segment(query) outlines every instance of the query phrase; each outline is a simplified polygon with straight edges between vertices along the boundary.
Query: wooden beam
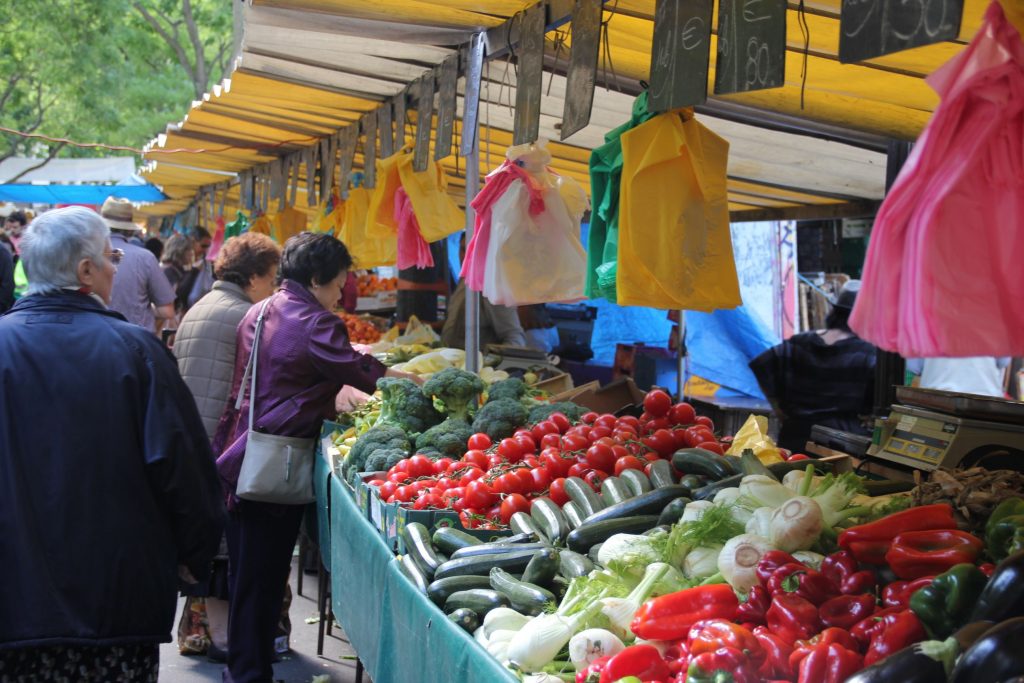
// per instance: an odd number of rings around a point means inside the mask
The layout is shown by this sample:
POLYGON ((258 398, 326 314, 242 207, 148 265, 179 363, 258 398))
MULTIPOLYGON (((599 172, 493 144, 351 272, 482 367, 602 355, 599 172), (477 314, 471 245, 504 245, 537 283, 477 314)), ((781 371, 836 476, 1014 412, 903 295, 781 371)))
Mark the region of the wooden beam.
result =
POLYGON ((871 201, 860 201, 840 204, 806 205, 786 208, 771 208, 737 211, 730 212, 730 223, 744 222, 794 220, 804 220, 873 217, 877 212, 881 202, 871 201))
MULTIPOLYGON (((505 56, 514 51, 520 41, 520 37, 517 33, 521 24, 519 16, 529 8, 525 8, 501 24, 486 31, 484 39, 485 43, 485 59, 492 59, 505 56)), ((549 32, 563 26, 571 20, 575 0, 541 0, 537 4, 544 6, 546 11, 545 32, 549 32)), ((609 0, 602 0, 603 5, 609 0)))

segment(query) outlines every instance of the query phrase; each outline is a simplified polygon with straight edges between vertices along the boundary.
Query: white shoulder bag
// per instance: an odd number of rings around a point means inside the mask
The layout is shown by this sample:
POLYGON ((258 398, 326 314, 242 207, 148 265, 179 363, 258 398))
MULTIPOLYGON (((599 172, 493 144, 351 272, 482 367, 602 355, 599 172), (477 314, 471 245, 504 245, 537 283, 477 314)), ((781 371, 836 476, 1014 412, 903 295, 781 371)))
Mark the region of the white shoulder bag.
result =
POLYGON ((272 435, 254 431, 254 406, 256 398, 256 384, 258 349, 266 310, 272 297, 268 297, 261 307, 257 320, 252 349, 241 384, 235 410, 240 410, 248 379, 250 388, 249 423, 246 448, 237 484, 236 495, 245 500, 294 505, 306 504, 315 500, 313 485, 313 475, 315 451, 315 439, 272 435))

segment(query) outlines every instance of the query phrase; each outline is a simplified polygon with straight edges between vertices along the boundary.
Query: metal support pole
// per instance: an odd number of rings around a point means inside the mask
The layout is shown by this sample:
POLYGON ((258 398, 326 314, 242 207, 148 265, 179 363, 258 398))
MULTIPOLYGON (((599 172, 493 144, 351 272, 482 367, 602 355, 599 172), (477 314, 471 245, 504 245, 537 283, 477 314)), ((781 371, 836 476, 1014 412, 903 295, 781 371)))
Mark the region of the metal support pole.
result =
MULTIPOLYGON (((479 372, 480 368, 479 356, 480 348, 479 322, 480 304, 480 294, 466 286, 465 293, 465 335, 466 369, 471 372, 479 372)), ((480 165, 479 136, 478 127, 471 132, 473 137, 472 150, 465 158, 466 180, 465 184, 466 200, 465 214, 466 218, 466 244, 473 236, 475 225, 475 212, 470 204, 479 191, 480 165)))
POLYGON ((678 330, 677 367, 677 394, 679 402, 684 400, 684 392, 686 380, 686 357, 687 351, 685 337, 685 311, 679 310, 679 321, 677 325, 678 330))

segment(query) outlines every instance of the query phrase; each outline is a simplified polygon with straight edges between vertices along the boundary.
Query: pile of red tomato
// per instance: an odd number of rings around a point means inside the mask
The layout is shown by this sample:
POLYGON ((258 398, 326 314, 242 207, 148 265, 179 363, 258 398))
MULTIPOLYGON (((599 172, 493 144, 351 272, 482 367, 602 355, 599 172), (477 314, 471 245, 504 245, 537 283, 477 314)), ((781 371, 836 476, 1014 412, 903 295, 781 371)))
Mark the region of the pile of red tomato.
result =
POLYGON ((442 458, 435 461, 425 455, 415 455, 397 464, 382 478, 367 483, 379 487, 378 494, 387 503, 411 504, 412 509, 444 509, 458 512, 464 528, 503 528, 516 511, 529 512, 533 499, 545 495, 560 506, 569 500, 564 490, 566 477, 579 476, 598 492, 604 479, 628 469, 646 470, 652 461, 669 458, 679 448, 698 447, 723 454, 723 447, 715 437, 711 419, 697 415, 691 405, 684 402, 673 404, 667 392, 654 390, 645 395, 641 417, 586 413, 576 426, 565 415, 558 413, 495 444, 485 433, 473 434, 468 443, 468 450, 461 459, 442 458))

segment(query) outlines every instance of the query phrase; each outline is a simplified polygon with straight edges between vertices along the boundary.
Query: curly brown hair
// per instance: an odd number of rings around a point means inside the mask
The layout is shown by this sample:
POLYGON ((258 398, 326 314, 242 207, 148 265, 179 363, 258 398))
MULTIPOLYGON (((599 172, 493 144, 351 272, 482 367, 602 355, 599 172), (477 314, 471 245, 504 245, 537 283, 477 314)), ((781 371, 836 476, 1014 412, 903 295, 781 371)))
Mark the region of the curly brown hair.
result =
POLYGON ((263 276, 270 272, 273 267, 279 265, 281 257, 281 248, 271 238, 264 234, 249 232, 242 235, 231 238, 224 243, 216 259, 214 266, 214 274, 217 279, 232 283, 244 288, 249 286, 252 276, 263 276))

